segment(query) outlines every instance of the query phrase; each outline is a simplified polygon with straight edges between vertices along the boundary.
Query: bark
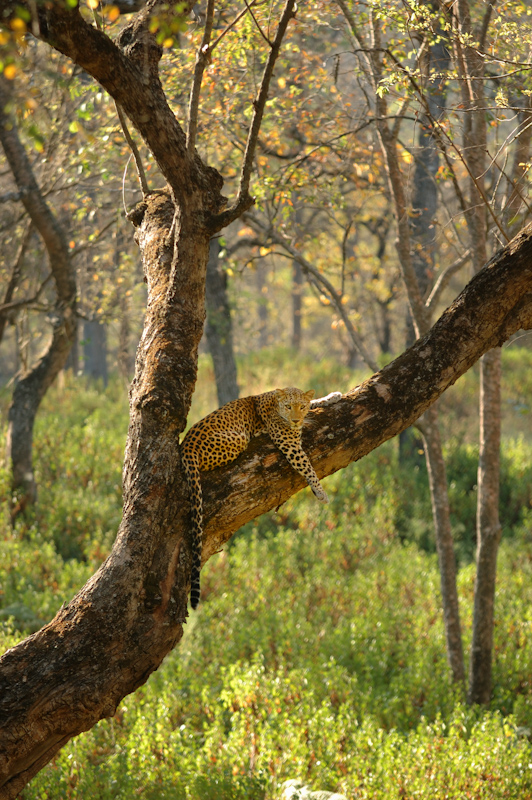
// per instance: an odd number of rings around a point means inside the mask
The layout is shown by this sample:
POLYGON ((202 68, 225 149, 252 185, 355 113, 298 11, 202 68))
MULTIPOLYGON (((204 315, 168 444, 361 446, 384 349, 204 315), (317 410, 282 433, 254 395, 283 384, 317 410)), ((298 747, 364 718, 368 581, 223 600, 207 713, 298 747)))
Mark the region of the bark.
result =
POLYGON ((231 313, 227 293, 227 277, 219 261, 220 244, 218 238, 213 238, 210 243, 209 258, 207 266, 206 299, 207 318, 206 323, 206 334, 208 347, 213 363, 219 407, 239 397, 239 389, 237 381, 237 368, 234 354, 231 313))
POLYGON ((120 292, 119 298, 120 308, 119 335, 117 356, 118 372, 127 384, 129 384, 133 369, 133 360, 130 354, 130 340, 131 336, 130 325, 130 318, 129 299, 125 290, 120 292))
POLYGON ((440 583, 447 648, 447 656, 454 682, 463 682, 465 678, 463 651, 458 597, 456 585, 456 566, 450 517, 447 476, 440 435, 437 403, 428 409, 423 418, 422 426, 424 447, 429 481, 432 509, 435 528, 440 577, 440 583))
POLYGON ((31 222, 27 224, 20 243, 11 275, 3 300, 2 306, 0 309, 0 343, 2 342, 9 315, 11 303, 20 279, 24 257, 32 234, 32 227, 31 222))
POLYGON ((83 327, 83 338, 84 374, 93 380, 102 380, 104 386, 107 386, 108 381, 107 358, 107 337, 105 325, 99 320, 95 319, 85 321, 83 327))
MULTIPOLYGON (((377 118, 376 123, 397 221, 398 237, 396 245, 403 279, 407 292, 413 329, 412 334, 420 335, 427 331, 431 314, 425 303, 433 261, 434 238, 433 225, 436 202, 434 177, 438 164, 436 144, 428 127, 434 116, 440 116, 436 80, 428 81, 431 100, 427 100, 428 113, 422 120, 420 151, 415 175, 419 183, 415 185, 413 202, 416 213, 411 223, 402 173, 400 169, 396 136, 387 120, 388 112, 386 98, 377 91, 383 73, 380 51, 380 20, 374 17, 372 21, 372 43, 375 48, 368 53, 367 60, 374 86, 377 118)), ((465 677, 456 575, 446 476, 438 424, 438 413, 435 407, 428 416, 426 424, 422 428, 430 491, 439 564, 446 636, 447 656, 454 682, 462 682, 465 677)), ((437 45, 435 55, 437 69, 441 71, 448 55, 443 45, 437 45)), ((352 18, 342 0, 338 1, 349 22, 353 36, 361 49, 361 42, 352 18)), ((402 437, 400 452, 405 450, 406 440, 402 437)))
POLYGON ((298 352, 301 347, 301 338, 302 328, 301 324, 302 302, 302 297, 304 281, 301 265, 295 261, 293 265, 292 280, 292 348, 298 352))
MULTIPOLYGON (((187 495, 180 466, 177 437, 186 413, 176 393, 188 363, 187 343, 198 345, 202 325, 187 326, 189 290, 193 290, 198 240, 191 244, 182 270, 169 269, 167 239, 174 217, 173 202, 159 194, 148 200, 138 235, 146 266, 149 295, 145 327, 137 357, 136 376, 131 388, 131 419, 124 471, 124 515, 113 551, 97 573, 52 622, 0 658, 0 798, 12 798, 69 738, 90 727, 100 718, 112 715, 121 699, 142 684, 181 637, 185 620, 191 561, 187 495)), ((346 466, 411 424, 484 353, 522 328, 532 329, 532 225, 476 276, 433 328, 410 349, 331 408, 312 411, 312 422, 302 439, 320 478, 346 466)), ((305 482, 264 435, 260 437, 233 464, 203 475, 205 514, 204 561, 216 552, 243 523, 287 500, 305 482)), ((206 263, 209 235, 200 238, 206 263)))
POLYGON ((473 630, 470 664, 468 699, 469 703, 488 704, 491 698, 492 653, 497 557, 501 534, 499 518, 499 475, 500 439, 500 400, 501 368, 500 349, 494 349, 485 354, 481 360, 480 430, 481 434, 478 472, 477 533, 477 568, 475 584, 473 630))
MULTIPOLYGON (((422 66, 425 71, 425 98, 427 113, 421 115, 412 200, 411 239, 412 262, 421 298, 426 299, 433 283, 436 240, 435 233, 435 220, 437 205, 436 173, 439 166, 439 150, 433 129, 433 121, 441 118, 445 108, 446 98, 445 83, 441 77, 430 78, 431 68, 438 76, 448 70, 449 54, 444 40, 430 45, 422 66)), ((456 580, 456 568, 450 514, 447 477, 440 434, 438 405, 434 404, 424 416, 422 431, 424 449, 428 475, 440 576, 440 581, 446 640, 447 657, 454 682, 462 683, 465 679, 460 613, 456 580)), ((409 332, 413 339, 413 328, 409 326, 409 332)))
MULTIPOLYGON (((470 658, 468 700, 472 703, 489 703, 491 696, 491 665, 497 555, 500 538, 499 507, 500 439, 501 411, 500 349, 484 355, 481 361, 480 394, 480 451, 478 471, 477 540, 477 570, 475 584, 473 631, 470 658)), ((464 132, 463 151, 469 174, 469 207, 466 217, 470 234, 473 268, 479 270, 487 259, 487 209, 484 201, 487 143, 484 83, 485 62, 476 48, 463 43, 461 37, 472 34, 469 0, 458 0, 456 19, 459 35, 455 40, 455 54, 461 79, 464 114, 464 132)))
POLYGON ((65 364, 75 337, 77 323, 75 310, 76 298, 75 272, 72 264, 64 231, 42 196, 23 146, 20 141, 15 123, 8 115, 6 109, 9 99, 6 80, 0 77, 0 140, 17 186, 21 193, 21 200, 35 228, 39 233, 46 248, 57 294, 51 342, 38 364, 17 382, 8 415, 7 455, 12 467, 12 485, 14 495, 12 509, 12 517, 35 501, 37 491, 32 462, 32 443, 34 420, 41 401, 49 387, 65 364))

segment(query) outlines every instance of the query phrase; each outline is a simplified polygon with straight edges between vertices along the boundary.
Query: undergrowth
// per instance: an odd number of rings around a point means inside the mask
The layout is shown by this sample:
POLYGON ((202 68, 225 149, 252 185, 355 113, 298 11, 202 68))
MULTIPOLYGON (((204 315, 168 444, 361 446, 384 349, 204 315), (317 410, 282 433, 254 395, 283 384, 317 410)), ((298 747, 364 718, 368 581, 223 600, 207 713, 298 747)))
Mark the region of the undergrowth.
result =
MULTIPOLYGON (((423 462, 414 454, 400 465, 397 444, 390 441, 360 462, 324 481, 332 502, 327 509, 317 505, 307 489, 280 508, 246 525, 204 569, 201 609, 190 616, 182 642, 141 690, 124 700, 115 716, 69 743, 24 791, 23 798, 168 798, 174 800, 277 800, 284 780, 297 778, 314 788, 342 791, 348 798, 528 798, 532 796, 532 496, 532 442, 521 434, 504 442, 501 510, 504 532, 499 561, 496 607, 493 702, 488 710, 466 706, 462 687, 452 687, 446 662, 438 575, 423 462)), ((68 601, 109 552, 121 514, 121 461, 127 427, 125 390, 116 383, 104 393, 83 385, 69 384, 47 395, 35 432, 35 457, 40 503, 11 530, 7 506, 8 475, 0 472, 1 509, 0 586, 1 642, 6 648, 50 619, 62 602, 68 601)), ((451 437, 446 444, 453 526, 460 563, 458 582, 466 653, 471 625, 477 452, 474 442, 451 437)), ((243 395, 279 385, 311 386, 321 393, 357 383, 341 366, 301 364, 292 379, 282 353, 274 352, 264 366, 265 385, 259 385, 260 363, 250 358, 242 373, 243 395)), ((192 421, 212 409, 212 388, 206 363, 192 412, 192 421)))

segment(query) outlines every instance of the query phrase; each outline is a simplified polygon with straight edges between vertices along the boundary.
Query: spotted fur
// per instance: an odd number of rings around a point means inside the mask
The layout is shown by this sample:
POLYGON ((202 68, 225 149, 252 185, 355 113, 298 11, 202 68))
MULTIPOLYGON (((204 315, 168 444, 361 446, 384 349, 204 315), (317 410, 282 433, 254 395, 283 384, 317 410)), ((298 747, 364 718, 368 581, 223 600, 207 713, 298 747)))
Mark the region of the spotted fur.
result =
POLYGON ((289 462, 307 481, 316 497, 322 502, 328 503, 328 498, 310 462, 301 445, 301 430, 305 417, 311 408, 329 405, 338 401, 342 395, 337 391, 324 398, 313 400, 314 391, 304 392, 295 388, 278 389, 258 395, 237 399, 216 410, 191 427, 182 443, 182 458, 191 496, 191 507, 193 547, 193 562, 191 580, 191 606, 196 609, 200 598, 200 577, 203 537, 203 510, 200 471, 208 471, 231 462, 246 449, 252 437, 266 431, 273 442, 284 454, 289 462))

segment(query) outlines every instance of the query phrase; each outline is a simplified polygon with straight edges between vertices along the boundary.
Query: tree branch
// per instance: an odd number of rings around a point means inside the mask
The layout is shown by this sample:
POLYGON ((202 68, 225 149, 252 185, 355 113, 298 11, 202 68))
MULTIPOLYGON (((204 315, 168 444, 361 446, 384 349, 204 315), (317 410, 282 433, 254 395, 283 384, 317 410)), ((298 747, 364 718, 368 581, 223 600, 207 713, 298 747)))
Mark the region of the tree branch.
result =
POLYGON ((442 293, 449 283, 452 276, 462 268, 471 258, 471 251, 467 250, 461 257, 457 259, 440 274, 426 302, 426 307, 431 312, 440 298, 442 293))
POLYGON ((374 371, 378 371, 378 366, 368 352, 360 336, 355 329, 343 304, 341 296, 327 278, 318 271, 302 254, 274 229, 263 224, 251 214, 247 214, 244 219, 253 227, 260 230, 272 241, 280 245, 301 267, 303 271, 314 283, 319 285, 327 294, 344 323, 347 332, 354 346, 368 366, 374 371))
POLYGON ((143 195, 144 197, 149 193, 149 189, 141 157, 139 150, 130 133, 127 124, 125 116, 118 102, 115 100, 115 106, 121 127, 125 138, 132 152, 136 167, 137 172, 143 195))
POLYGON ((206 68, 209 64, 211 60, 210 40, 212 32, 214 12, 214 0, 208 0, 203 38, 197 53, 193 80, 191 88, 189 104, 188 123, 186 139, 186 146, 189 157, 193 156, 195 146, 198 122, 198 114, 200 94, 203 75, 206 68))
POLYGON ((243 161, 241 171, 238 195, 234 205, 212 219, 211 224, 213 233, 220 230, 232 221, 242 215, 254 202, 249 193, 249 186, 258 137, 273 72, 290 19, 295 15, 296 0, 287 0, 280 19, 276 35, 271 47, 265 67, 257 98, 253 103, 254 108, 243 161))

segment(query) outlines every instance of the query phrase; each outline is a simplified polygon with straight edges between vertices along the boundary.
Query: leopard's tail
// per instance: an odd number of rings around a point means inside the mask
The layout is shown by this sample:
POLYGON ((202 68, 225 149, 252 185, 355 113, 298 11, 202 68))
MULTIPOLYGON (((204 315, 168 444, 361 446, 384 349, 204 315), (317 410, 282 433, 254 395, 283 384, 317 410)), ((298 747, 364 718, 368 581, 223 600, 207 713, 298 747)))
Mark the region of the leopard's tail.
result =
POLYGON ((193 609, 197 608, 200 598, 200 574, 202 562, 203 532, 203 510, 202 493, 199 468, 197 460, 183 452, 182 460, 189 488, 191 507, 192 537, 192 559, 191 582, 191 605, 193 609))

